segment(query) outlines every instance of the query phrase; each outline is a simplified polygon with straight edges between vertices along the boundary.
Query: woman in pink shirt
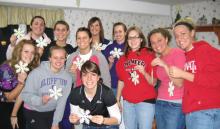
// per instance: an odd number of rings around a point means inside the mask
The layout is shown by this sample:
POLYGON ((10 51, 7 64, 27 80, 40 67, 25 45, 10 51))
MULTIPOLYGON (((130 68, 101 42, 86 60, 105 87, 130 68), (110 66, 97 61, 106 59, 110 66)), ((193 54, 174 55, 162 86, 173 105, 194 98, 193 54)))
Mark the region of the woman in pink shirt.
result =
POLYGON ((160 28, 159 28, 152 30, 148 35, 149 46, 153 48, 153 49, 159 57, 155 58, 152 62, 152 66, 158 66, 156 74, 157 74, 158 78, 161 82, 158 91, 158 96, 156 101, 155 110, 156 121, 157 125, 157 129, 185 129, 185 124, 184 115, 182 112, 182 105, 183 87, 181 87, 183 84, 183 79, 176 79, 169 76, 169 66, 175 66, 181 69, 183 69, 185 61, 185 56, 183 51, 177 48, 172 48, 168 45, 171 39, 171 36, 168 30, 160 28))

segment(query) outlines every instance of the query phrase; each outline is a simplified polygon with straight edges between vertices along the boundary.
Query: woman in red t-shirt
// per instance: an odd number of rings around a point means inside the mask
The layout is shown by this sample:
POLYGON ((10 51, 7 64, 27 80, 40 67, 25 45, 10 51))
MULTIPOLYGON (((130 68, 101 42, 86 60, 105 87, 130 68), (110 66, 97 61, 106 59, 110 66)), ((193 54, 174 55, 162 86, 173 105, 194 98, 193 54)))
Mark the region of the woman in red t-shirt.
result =
POLYGON ((154 116, 155 104, 156 93, 154 89, 154 85, 155 81, 152 75, 155 75, 151 63, 154 57, 153 53, 146 48, 146 40, 141 30, 137 27, 133 26, 128 29, 125 40, 125 47, 124 51, 125 55, 120 58, 116 65, 116 70, 119 78, 117 96, 118 104, 122 95, 123 97, 123 112, 125 128, 128 129, 151 129, 154 116))

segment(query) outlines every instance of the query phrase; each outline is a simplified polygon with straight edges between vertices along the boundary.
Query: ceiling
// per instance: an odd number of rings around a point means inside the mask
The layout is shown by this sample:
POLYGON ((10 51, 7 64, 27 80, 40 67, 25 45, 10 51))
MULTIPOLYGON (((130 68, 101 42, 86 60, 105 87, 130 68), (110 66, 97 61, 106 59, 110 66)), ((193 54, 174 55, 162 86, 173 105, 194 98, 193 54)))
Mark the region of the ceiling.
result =
POLYGON ((220 2, 220 0, 133 0, 136 1, 147 2, 159 4, 163 4, 172 5, 181 4, 192 3, 196 2, 209 1, 216 1, 220 2))

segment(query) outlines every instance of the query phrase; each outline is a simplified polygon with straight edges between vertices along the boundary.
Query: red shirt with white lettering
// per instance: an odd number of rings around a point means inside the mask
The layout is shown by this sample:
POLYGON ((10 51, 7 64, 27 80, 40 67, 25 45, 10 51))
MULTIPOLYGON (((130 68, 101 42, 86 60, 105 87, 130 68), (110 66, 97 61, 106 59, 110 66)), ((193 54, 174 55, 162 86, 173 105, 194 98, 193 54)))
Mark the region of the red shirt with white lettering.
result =
POLYGON ((183 111, 186 113, 202 110, 217 108, 220 108, 220 51, 217 49, 209 45, 207 42, 203 41, 199 41, 194 43, 193 44, 193 49, 188 52, 184 53, 186 54, 186 59, 185 70, 194 74, 194 81, 192 82, 185 80, 184 82, 184 86, 183 107, 183 111))
POLYGON ((130 50, 127 56, 127 58, 125 55, 121 57, 118 61, 116 65, 116 71, 119 78, 119 80, 123 81, 124 82, 124 86, 122 92, 123 99, 127 100, 128 102, 135 103, 143 102, 143 101, 156 98, 156 93, 153 85, 150 85, 142 73, 140 73, 137 69, 133 68, 137 65, 141 65, 144 66, 146 72, 150 75, 151 75, 151 71, 153 70, 153 75, 156 79, 156 72, 151 65, 151 61, 154 59, 154 55, 145 48, 144 48, 139 52, 141 53, 131 51, 130 50))

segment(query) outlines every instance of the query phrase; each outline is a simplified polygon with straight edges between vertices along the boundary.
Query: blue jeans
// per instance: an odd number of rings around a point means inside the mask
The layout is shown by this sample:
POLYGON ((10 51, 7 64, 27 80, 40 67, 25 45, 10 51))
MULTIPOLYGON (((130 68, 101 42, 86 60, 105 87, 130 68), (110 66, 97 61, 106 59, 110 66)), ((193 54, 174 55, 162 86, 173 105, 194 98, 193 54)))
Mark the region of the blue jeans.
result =
POLYGON ((183 113, 182 112, 182 105, 177 103, 168 102, 166 101, 158 100, 156 101, 155 110, 155 114, 157 129, 185 129, 185 117, 183 113))
POLYGON ((186 125, 187 129, 220 129, 220 110, 219 108, 217 109, 211 109, 198 111, 186 114, 186 125))
POLYGON ((123 100, 123 115, 124 119, 125 129, 152 129, 152 123, 154 118, 155 110, 155 104, 148 103, 144 102, 136 103, 138 104, 131 103, 125 100, 123 100))
POLYGON ((110 126, 103 126, 99 127, 87 125, 83 125, 83 128, 81 129, 118 129, 118 126, 114 125, 110 126))
POLYGON ((117 93, 117 88, 112 88, 113 93, 116 97, 117 93))

